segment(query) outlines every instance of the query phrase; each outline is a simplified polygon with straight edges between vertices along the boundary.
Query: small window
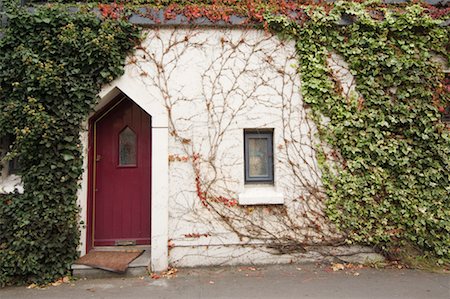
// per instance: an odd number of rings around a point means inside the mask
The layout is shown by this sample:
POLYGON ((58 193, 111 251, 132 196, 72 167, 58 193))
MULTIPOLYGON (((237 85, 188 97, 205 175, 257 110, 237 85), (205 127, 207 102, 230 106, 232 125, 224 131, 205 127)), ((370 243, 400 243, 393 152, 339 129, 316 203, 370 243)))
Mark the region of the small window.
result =
MULTIPOLYGON (((17 174, 19 170, 19 165, 18 158, 16 157, 11 160, 10 160, 3 165, 3 176, 9 176, 7 175, 17 174)), ((11 144, 14 142, 14 138, 12 135, 8 135, 3 137, 0 139, 0 147, 1 151, 0 156, 0 160, 4 158, 10 149, 11 144)))
POLYGON ((8 173, 9 175, 14 174, 18 174, 19 168, 19 163, 18 158, 13 158, 13 159, 9 161, 8 173))
POLYGON ((127 126, 119 135, 119 166, 136 166, 137 138, 135 133, 127 126))
POLYGON ((274 179, 273 168, 273 130, 244 130, 244 143, 245 165, 245 183, 273 183, 274 179))

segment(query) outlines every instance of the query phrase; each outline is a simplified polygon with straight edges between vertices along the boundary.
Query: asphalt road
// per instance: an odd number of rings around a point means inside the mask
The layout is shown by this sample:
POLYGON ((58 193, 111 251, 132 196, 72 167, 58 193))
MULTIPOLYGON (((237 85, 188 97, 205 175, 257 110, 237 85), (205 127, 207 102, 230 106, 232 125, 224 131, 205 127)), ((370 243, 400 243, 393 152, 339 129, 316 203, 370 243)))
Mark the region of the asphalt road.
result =
POLYGON ((409 298, 450 299, 450 274, 441 274, 405 269, 342 268, 337 267, 333 270, 330 266, 322 265, 273 265, 261 267, 245 266, 178 269, 177 273, 169 278, 164 277, 157 279, 153 279, 148 276, 127 278, 93 279, 82 279, 44 288, 11 287, 0 289, 0 298, 32 298, 36 299, 45 298, 409 298))

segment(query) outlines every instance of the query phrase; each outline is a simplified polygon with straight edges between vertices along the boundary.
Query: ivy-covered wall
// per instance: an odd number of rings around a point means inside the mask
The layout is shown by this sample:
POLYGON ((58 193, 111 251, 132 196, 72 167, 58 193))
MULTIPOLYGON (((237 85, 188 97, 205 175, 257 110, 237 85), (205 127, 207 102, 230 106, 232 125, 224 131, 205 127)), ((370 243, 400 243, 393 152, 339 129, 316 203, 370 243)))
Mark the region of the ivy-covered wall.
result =
MULTIPOLYGON (((169 19, 180 13, 191 19, 205 17, 212 21, 229 21, 230 14, 238 14, 296 42, 304 101, 308 103, 319 127, 322 140, 330 145, 333 150, 320 152, 328 216, 348 237, 348 242, 376 245, 387 252, 407 244, 430 256, 438 257, 440 263, 450 262, 450 143, 449 128, 441 120, 442 113, 449 104, 449 78, 432 58, 438 55, 449 61, 449 28, 440 25, 450 12, 448 7, 433 8, 425 4, 405 4, 398 6, 388 6, 377 1, 324 3, 312 1, 227 1, 202 2, 189 1, 144 1, 151 9, 164 7, 164 18, 169 19), (327 64, 327 57, 335 51, 347 61, 356 81, 356 92, 345 96, 327 64), (337 26, 343 15, 353 20, 349 26, 337 26)), ((75 258, 79 237, 76 197, 82 166, 79 137, 80 125, 96 102, 96 96, 102 85, 120 75, 125 57, 131 51, 138 36, 138 30, 121 18, 134 8, 113 4, 100 6, 101 13, 110 19, 101 20, 88 11, 90 6, 80 6, 79 12, 69 12, 65 6, 41 7, 29 13, 24 10, 10 10, 8 24, 0 43, 0 133, 16 136, 9 157, 19 157, 25 193, 0 195, 0 285, 25 281, 46 282, 65 274, 75 258)))
POLYGON ((450 257, 450 142, 449 127, 441 121, 442 114, 449 103, 449 77, 443 71, 444 66, 433 59, 440 55, 447 66, 450 50, 448 27, 439 26, 440 22, 432 20, 419 5, 408 6, 401 10, 390 10, 365 4, 338 2, 330 12, 316 10, 310 15, 312 20, 301 25, 292 22, 283 17, 267 17, 268 21, 275 30, 296 40, 302 81, 302 94, 310 105, 317 123, 321 124, 320 135, 333 149, 332 153, 321 152, 323 179, 328 197, 327 204, 328 217, 342 230, 348 233, 348 242, 371 244, 391 253, 408 244, 428 255, 437 256, 439 263, 448 262, 450 257), (340 54, 348 63, 352 74, 356 79, 356 93, 344 95, 326 62, 327 57, 334 52, 340 54), (354 22, 347 26, 339 26, 335 23, 344 13, 350 15, 354 22), (325 125, 322 116, 328 119, 325 125))
POLYGON ((9 156, 18 156, 25 193, 21 194, 0 195, 0 285, 12 282, 24 282, 30 280, 37 282, 50 281, 65 274, 76 257, 79 240, 79 224, 77 201, 78 180, 82 171, 79 136, 81 123, 86 117, 95 102, 100 86, 110 81, 121 74, 125 57, 133 47, 139 31, 127 22, 103 20, 88 12, 72 13, 60 9, 42 8, 32 13, 14 9, 9 12, 9 24, 0 40, 0 116, 0 131, 2 135, 10 134, 16 137, 9 156))

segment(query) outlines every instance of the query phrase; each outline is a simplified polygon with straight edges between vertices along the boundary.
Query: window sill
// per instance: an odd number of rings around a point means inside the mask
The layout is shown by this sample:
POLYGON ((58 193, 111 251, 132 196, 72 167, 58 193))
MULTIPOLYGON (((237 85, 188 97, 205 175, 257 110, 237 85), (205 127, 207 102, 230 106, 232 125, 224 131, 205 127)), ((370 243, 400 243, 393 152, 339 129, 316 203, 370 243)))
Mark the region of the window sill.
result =
POLYGON ((284 204, 284 195, 280 192, 278 192, 274 186, 254 185, 246 185, 244 191, 238 195, 239 205, 255 205, 278 204, 284 204))
POLYGON ((6 194, 13 193, 16 191, 21 194, 23 193, 24 189, 23 190, 23 185, 20 177, 16 175, 10 175, 5 178, 1 179, 0 180, 0 194, 6 194))

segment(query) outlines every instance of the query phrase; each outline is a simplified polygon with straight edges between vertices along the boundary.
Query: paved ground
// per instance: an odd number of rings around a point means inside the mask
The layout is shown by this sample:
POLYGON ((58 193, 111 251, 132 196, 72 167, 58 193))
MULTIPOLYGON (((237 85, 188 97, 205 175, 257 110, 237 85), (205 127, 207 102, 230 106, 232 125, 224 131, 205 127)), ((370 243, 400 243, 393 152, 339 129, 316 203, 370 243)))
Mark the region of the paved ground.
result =
POLYGON ((356 269, 352 268, 334 271, 329 266, 303 265, 284 265, 280 266, 248 267, 247 266, 235 267, 180 269, 175 277, 169 278, 152 279, 148 277, 97 279, 83 279, 41 289, 28 289, 24 287, 12 287, 0 289, 0 298, 32 298, 36 299, 43 298, 428 298, 426 299, 450 298, 450 275, 424 272, 415 270, 399 269, 356 269))

